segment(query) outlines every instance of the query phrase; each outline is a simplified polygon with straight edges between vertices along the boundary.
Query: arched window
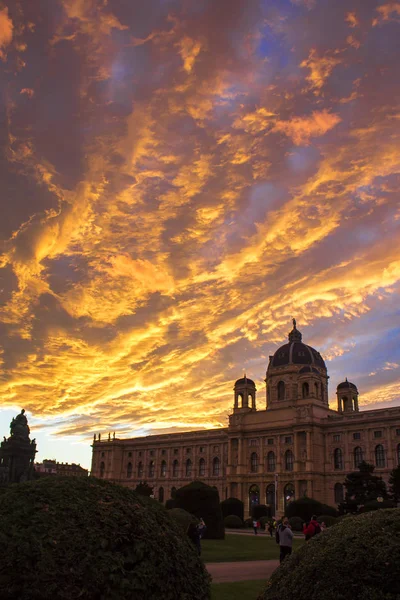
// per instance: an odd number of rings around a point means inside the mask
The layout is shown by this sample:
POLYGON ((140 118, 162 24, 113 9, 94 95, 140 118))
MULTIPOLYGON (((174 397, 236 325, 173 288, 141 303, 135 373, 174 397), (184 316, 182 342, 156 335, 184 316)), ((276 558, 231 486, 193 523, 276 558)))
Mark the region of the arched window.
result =
POLYGON ((150 461, 149 466, 149 468, 148 473, 149 477, 154 477, 155 469, 154 461, 150 461))
POLYGON ((362 448, 360 447, 356 447, 354 450, 354 467, 357 468, 358 468, 361 462, 363 462, 363 455, 362 448))
POLYGON ((343 485, 340 483, 336 483, 334 487, 334 494, 335 502, 336 504, 340 504, 344 500, 344 496, 343 485))
POLYGON ((285 470, 289 471, 293 471, 293 454, 291 450, 287 450, 285 453, 285 470))
POLYGON ((321 399, 325 398, 324 397, 324 387, 322 383, 321 385, 321 399))
POLYGON ((286 510, 287 505, 295 499, 295 492, 294 487, 292 483, 289 483, 285 486, 284 491, 284 504, 286 510))
POLYGON ((205 476, 205 459, 203 458, 201 458, 199 462, 199 476, 205 476))
POLYGON ((275 470, 275 453, 272 451, 270 451, 267 456, 267 470, 270 472, 274 472, 275 470))
POLYGON ((127 478, 131 478, 132 476, 132 464, 130 461, 127 466, 127 478))
POLYGON ((349 407, 349 402, 347 397, 343 397, 342 399, 343 407, 343 411, 347 411, 349 407))
POLYGON ((141 462, 139 462, 138 467, 138 478, 142 478, 143 476, 143 463, 141 462))
POLYGON ((191 459, 188 459, 186 462, 186 466, 185 473, 186 471, 186 476, 189 477, 192 475, 192 463, 191 459))
POLYGON ((376 446, 375 451, 375 459, 376 467, 380 468, 384 468, 386 465, 385 452, 384 448, 381 444, 376 446))
POLYGON ((308 398, 309 396, 309 384, 306 382, 305 381, 302 385, 302 397, 304 398, 308 398))
POLYGON ((253 452, 251 455, 251 463, 250 468, 251 466, 251 472, 255 473, 258 472, 258 457, 257 453, 253 452))
POLYGON ((251 394, 249 394, 248 397, 248 406, 251 407, 253 406, 253 398, 251 394))
POLYGON ((283 381, 279 381, 277 388, 278 396, 278 400, 284 400, 285 398, 285 385, 283 381))
POLYGON ((158 498, 160 502, 163 502, 164 500, 164 488, 162 487, 159 488, 158 498))
POLYGON ((317 382, 315 382, 314 385, 315 391, 315 395, 317 399, 319 396, 318 391, 319 393, 319 387, 317 382))
POLYGON ((252 508, 260 503, 260 494, 259 487, 255 484, 250 486, 249 491, 249 511, 251 515, 252 513, 252 508))
POLYGON ((218 457, 215 457, 213 460, 212 467, 212 471, 214 476, 218 476, 220 473, 220 461, 218 457))
POLYGON ((242 408, 243 406, 243 396, 242 394, 238 394, 238 408, 242 408))
POLYGON ((165 477, 166 475, 167 466, 165 461, 162 461, 161 464, 161 472, 160 470, 161 477, 165 477))
POLYGON ((334 451, 334 469, 338 469, 339 470, 343 469, 343 454, 341 449, 340 448, 336 448, 334 451))
POLYGON ((269 484, 266 489, 266 504, 269 505, 271 513, 270 515, 272 518, 275 514, 275 485, 273 484, 269 484))
POLYGON ((100 478, 103 478, 104 477, 105 467, 105 463, 102 461, 100 464, 100 478))
POLYGON ((177 488, 173 487, 171 489, 171 498, 174 499, 176 495, 176 489, 177 488))
POLYGON ((178 460, 174 460, 173 462, 173 466, 172 473, 173 477, 177 477, 178 475, 178 464, 179 466, 178 460))

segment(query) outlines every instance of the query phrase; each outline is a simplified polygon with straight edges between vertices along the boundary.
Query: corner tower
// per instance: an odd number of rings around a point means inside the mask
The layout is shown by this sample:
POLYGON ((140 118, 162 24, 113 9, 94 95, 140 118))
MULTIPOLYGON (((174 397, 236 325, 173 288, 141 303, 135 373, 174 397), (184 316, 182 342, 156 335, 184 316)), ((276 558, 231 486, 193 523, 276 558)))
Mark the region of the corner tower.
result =
POLYGON ((266 402, 267 409, 290 405, 306 400, 329 407, 328 398, 328 377, 325 362, 318 351, 302 342, 302 333, 297 329, 296 320, 293 318, 293 327, 288 336, 288 342, 282 346, 270 357, 266 375, 266 402))
POLYGON ((358 397, 358 390, 355 384, 349 382, 346 377, 344 382, 340 383, 337 387, 337 397, 338 407, 337 409, 339 413, 359 412, 358 397))
POLYGON ((244 377, 239 379, 235 382, 234 391, 234 413, 242 412, 246 412, 250 410, 256 410, 256 387, 254 381, 248 378, 244 374, 244 377))

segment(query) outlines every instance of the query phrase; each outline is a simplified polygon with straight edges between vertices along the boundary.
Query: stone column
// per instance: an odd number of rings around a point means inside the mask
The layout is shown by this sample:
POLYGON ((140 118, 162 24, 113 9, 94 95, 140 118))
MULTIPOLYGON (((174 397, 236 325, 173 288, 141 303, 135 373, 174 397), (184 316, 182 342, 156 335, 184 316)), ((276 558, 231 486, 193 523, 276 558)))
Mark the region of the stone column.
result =
POLYGON ((311 438, 312 432, 308 430, 307 432, 306 430, 306 445, 307 455, 306 470, 311 472, 312 468, 312 459, 313 461, 312 454, 312 445, 311 438))
POLYGON ((392 440, 391 429, 389 425, 386 429, 387 445, 387 458, 386 462, 387 464, 387 468, 392 469, 396 467, 396 466, 393 459, 393 453, 392 440))
MULTIPOLYGON (((300 464, 300 458, 299 443, 297 431, 293 433, 294 439, 294 472, 298 472, 300 469, 299 470, 300 464)), ((297 495, 296 493, 296 497, 297 499, 297 495)))

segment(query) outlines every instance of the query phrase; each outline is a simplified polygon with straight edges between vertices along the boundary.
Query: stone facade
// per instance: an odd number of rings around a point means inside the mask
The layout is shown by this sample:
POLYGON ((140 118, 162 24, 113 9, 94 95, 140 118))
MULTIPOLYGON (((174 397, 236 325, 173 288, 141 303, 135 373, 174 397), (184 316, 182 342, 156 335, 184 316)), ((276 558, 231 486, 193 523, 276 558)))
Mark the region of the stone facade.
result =
POLYGON ((153 486, 155 497, 165 502, 176 489, 197 478, 217 488, 221 499, 236 497, 243 501, 249 513, 253 503, 269 504, 272 515, 281 515, 286 503, 305 495, 334 506, 342 500, 344 475, 355 469, 362 459, 375 465, 375 472, 387 481, 391 470, 400 463, 400 407, 359 411, 357 386, 346 380, 337 386, 337 410, 330 409, 328 402, 328 375, 324 361, 317 351, 303 343, 295 322, 287 343, 280 348, 270 358, 266 376, 266 410, 256 410, 256 384, 245 376, 235 383, 233 411, 227 428, 125 439, 95 437, 93 444, 92 475, 108 479, 133 488, 142 480, 153 486))

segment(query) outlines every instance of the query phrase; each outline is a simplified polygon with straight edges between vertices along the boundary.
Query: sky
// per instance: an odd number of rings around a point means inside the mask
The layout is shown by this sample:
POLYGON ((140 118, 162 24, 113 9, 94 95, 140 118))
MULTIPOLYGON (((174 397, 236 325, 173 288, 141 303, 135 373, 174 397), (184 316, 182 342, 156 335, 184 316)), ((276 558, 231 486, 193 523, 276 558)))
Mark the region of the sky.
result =
POLYGON ((400 134, 400 2, 365 0, 7 0, 0 0, 0 160, 1 200, 0 247, 0 435, 7 435, 10 418, 25 407, 40 459, 48 458, 90 465, 92 435, 114 431, 120 437, 226 426, 233 402, 233 382, 245 373, 257 382, 257 408, 265 408, 265 374, 269 355, 285 342, 294 316, 305 341, 324 356, 330 377, 329 397, 334 408, 336 387, 346 376, 359 387, 361 409, 400 406, 400 134))

